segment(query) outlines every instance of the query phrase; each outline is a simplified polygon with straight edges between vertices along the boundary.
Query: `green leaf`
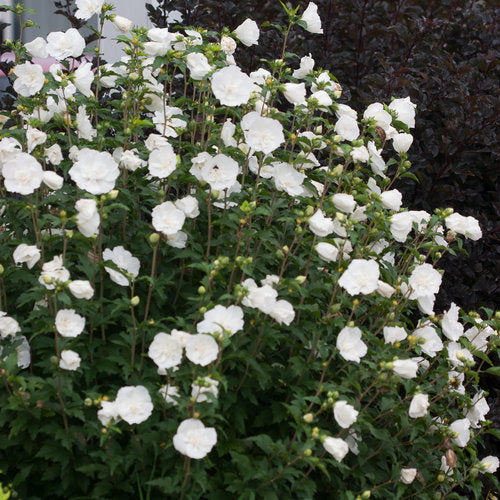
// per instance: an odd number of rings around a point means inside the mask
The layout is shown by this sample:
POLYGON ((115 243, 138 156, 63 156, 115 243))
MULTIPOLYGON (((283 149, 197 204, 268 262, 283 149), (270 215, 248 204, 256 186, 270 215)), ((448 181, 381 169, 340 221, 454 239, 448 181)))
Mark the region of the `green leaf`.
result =
MULTIPOLYGON (((500 376, 500 366, 495 366, 490 368, 489 368, 485 370, 485 372, 496 376, 500 376)), ((477 354, 476 352, 475 354, 477 354)))

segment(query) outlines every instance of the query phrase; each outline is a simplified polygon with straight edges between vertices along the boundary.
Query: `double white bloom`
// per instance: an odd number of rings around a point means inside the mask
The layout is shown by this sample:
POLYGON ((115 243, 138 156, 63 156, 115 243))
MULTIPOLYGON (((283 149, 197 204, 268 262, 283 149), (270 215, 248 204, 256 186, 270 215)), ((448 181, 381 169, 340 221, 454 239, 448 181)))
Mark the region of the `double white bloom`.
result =
POLYGON ((199 459, 203 458, 210 452, 217 441, 217 433, 214 427, 207 427, 199 420, 190 418, 183 421, 179 426, 173 438, 173 442, 174 448, 182 454, 194 459, 199 459))
POLYGON ((112 281, 121 286, 129 286, 129 277, 124 274, 125 273, 135 279, 138 275, 140 267, 140 261, 121 245, 112 249, 106 248, 102 255, 103 259, 112 261, 122 272, 117 271, 109 267, 105 267, 105 269, 108 273, 112 281))
POLYGON ((24 195, 31 194, 40 187, 43 177, 43 170, 41 165, 34 157, 27 153, 19 152, 9 159, 3 166, 3 174, 5 187, 8 191, 24 195))
POLYGON ((58 311, 55 320, 55 325, 58 332, 61 336, 74 338, 81 334, 85 326, 85 318, 76 313, 74 309, 62 309, 58 311))
POLYGON ((93 199, 80 199, 74 204, 77 211, 77 225, 80 232, 87 237, 91 237, 98 234, 98 230, 100 222, 100 217, 97 208, 97 202, 93 199))
POLYGON ((33 64, 29 62, 24 62, 26 63, 14 67, 14 73, 17 77, 13 85, 15 91, 22 96, 27 97, 34 95, 40 90, 41 90, 44 84, 45 78, 42 67, 37 64, 33 64))
POLYGON ((414 395, 410 404, 408 415, 412 418, 417 418, 425 416, 428 412, 428 408, 430 404, 428 395, 419 393, 419 394, 414 395))
POLYGON ((97 151, 92 149, 85 148, 78 151, 78 158, 69 171, 69 174, 78 187, 94 195, 105 194, 112 190, 115 186, 115 182, 120 173, 117 162, 115 161, 110 153, 97 151))
POLYGON ((340 278, 338 283, 343 288, 351 295, 364 294, 369 294, 378 289, 380 269, 379 271, 379 265, 375 260, 353 259, 350 263, 347 269, 340 278))
POLYGON ((41 256, 41 252, 36 246, 32 245, 28 245, 23 243, 23 244, 18 245, 13 253, 13 259, 16 264, 25 263, 27 264, 28 269, 32 269, 34 265, 38 262, 41 256))
POLYGON ((254 151, 262 152, 265 154, 270 154, 282 144, 285 140, 283 132, 283 127, 279 121, 275 119, 263 117, 258 112, 250 112, 243 117, 241 121, 241 127, 244 133, 246 144, 254 151))
POLYGON ((346 429, 356 422, 359 413, 353 406, 342 400, 338 400, 335 404, 333 409, 334 417, 339 426, 346 429))
POLYGON ((240 68, 236 66, 228 66, 214 72, 211 81, 212 91, 221 104, 232 107, 242 105, 247 103, 254 88, 253 82, 249 76, 242 72, 240 68))
POLYGON ((360 362, 361 358, 365 356, 367 352, 367 345, 361 340, 362 336, 362 331, 357 327, 351 327, 345 326, 339 333, 337 337, 336 346, 343 358, 349 361, 360 362))
POLYGON ((318 14, 318 8, 316 4, 310 1, 306 9, 303 13, 300 19, 301 21, 305 22, 306 26, 305 29, 310 32, 317 34, 322 34, 323 30, 321 26, 321 20, 318 14))
POLYGON ((196 325, 198 333, 222 334, 225 333, 232 335, 241 330, 244 326, 243 311, 239 306, 232 305, 228 307, 217 305, 212 309, 204 313, 204 319, 196 325))
POLYGON ((256 22, 250 19, 247 19, 235 29, 234 32, 238 39, 246 46, 251 46, 257 44, 260 34, 260 32, 256 22))

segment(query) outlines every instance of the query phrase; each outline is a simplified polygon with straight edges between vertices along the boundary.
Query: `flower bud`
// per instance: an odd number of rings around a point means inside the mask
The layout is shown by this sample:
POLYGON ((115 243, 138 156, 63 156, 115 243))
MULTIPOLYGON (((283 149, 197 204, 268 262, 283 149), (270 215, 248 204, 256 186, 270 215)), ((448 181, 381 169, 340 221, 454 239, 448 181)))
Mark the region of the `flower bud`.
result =
POLYGON ((53 280, 52 277, 46 274, 45 274, 41 276, 43 277, 42 278, 45 284, 51 284, 53 280))
POLYGON ((116 200, 119 194, 119 190, 115 189, 114 189, 109 192, 108 191, 107 198, 110 200, 116 200))
POLYGON ((302 285, 306 280, 306 276, 300 275, 296 277, 295 280, 298 284, 302 285))
POLYGON ((152 233, 149 237, 149 242, 154 245, 158 243, 160 239, 160 235, 159 234, 155 232, 156 233, 152 233))
POLYGON ((308 449, 304 450, 304 456, 308 457, 312 455, 312 451, 309 447, 308 449))
POLYGON ((91 398, 87 397, 88 398, 85 398, 84 402, 84 406, 87 407, 91 407, 93 404, 93 400, 91 398))
POLYGON ((311 424, 314 419, 314 415, 312 413, 308 413, 303 415, 303 421, 306 423, 311 424))
POLYGON ((4 269, 5 270, 3 265, 1 263, 0 266, 0 275, 4 273, 4 269))
POLYGON ((139 305, 140 301, 140 297, 136 295, 137 296, 132 297, 132 299, 130 301, 130 305, 133 307, 135 307, 139 305))
POLYGON ((371 496, 371 492, 370 490, 366 490, 362 493, 361 498, 364 500, 366 500, 370 498, 371 496))
POLYGON ((475 361, 470 359, 466 359, 465 362, 466 367, 470 368, 474 367, 475 363, 475 361))
POLYGON ((335 304, 333 304, 330 308, 330 312, 332 313, 336 313, 340 311, 341 307, 341 304, 339 303, 335 304))
POLYGON ((337 165, 332 171, 332 173, 336 176, 338 176, 342 174, 344 169, 344 166, 342 165, 337 165))

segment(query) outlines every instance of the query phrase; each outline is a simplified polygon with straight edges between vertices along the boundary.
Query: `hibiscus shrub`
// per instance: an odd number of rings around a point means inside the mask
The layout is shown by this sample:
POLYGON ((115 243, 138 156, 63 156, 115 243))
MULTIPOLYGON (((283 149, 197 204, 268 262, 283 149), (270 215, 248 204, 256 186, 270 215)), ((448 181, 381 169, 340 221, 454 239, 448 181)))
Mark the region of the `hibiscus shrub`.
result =
POLYGON ((405 209, 393 182, 407 175, 416 108, 408 97, 369 105, 362 115, 339 101, 343 88, 326 69, 313 69, 313 56, 298 58, 287 51, 287 39, 292 30, 322 31, 321 19, 313 2, 304 10, 287 10, 288 26, 271 25, 283 43, 281 56, 248 75, 237 66, 239 52, 259 42, 260 28, 252 19, 218 33, 197 28, 134 28, 108 4, 79 0, 76 18, 114 22, 125 56, 115 64, 101 64, 99 53, 90 63, 82 36, 74 28, 25 44, 11 42, 16 60, 11 76, 17 96, 16 110, 6 113, 0 148, 0 315, 1 355, 0 426, 6 439, 0 440, 2 478, 23 500, 51 498, 342 498, 478 498, 481 490, 480 474, 494 474, 499 458, 481 453, 482 436, 495 433, 486 418, 489 408, 478 380, 481 373, 499 374, 489 357, 498 347, 499 314, 485 307, 480 313, 463 311, 452 302, 444 311, 435 311, 434 302, 442 281, 438 260, 462 250, 463 237, 475 241, 483 234, 477 221, 446 208, 430 213, 405 209), (59 61, 46 73, 31 59, 48 55, 59 61))

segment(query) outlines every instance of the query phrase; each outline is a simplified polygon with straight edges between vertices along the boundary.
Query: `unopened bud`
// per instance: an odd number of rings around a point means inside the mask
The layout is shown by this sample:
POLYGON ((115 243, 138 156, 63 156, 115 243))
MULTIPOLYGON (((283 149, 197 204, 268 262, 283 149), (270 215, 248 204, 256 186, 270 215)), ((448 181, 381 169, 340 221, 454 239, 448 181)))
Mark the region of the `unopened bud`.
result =
POLYGON ((339 303, 335 304, 333 304, 330 308, 330 312, 332 313, 336 313, 340 311, 341 307, 341 304, 339 303))
POLYGON ((307 413, 303 415, 303 420, 304 422, 309 424, 313 422, 314 418, 314 415, 311 413, 307 413))
POLYGON ((155 232, 155 233, 150 234, 149 238, 149 242, 154 245, 158 243, 160 239, 160 235, 159 234, 155 232))
POLYGON ((130 301, 130 305, 133 307, 135 307, 139 305, 140 301, 140 297, 136 295, 137 296, 132 297, 132 299, 130 301))
POLYGON ((119 194, 119 190, 115 189, 114 189, 109 192, 108 191, 107 198, 110 200, 116 200, 119 194))
POLYGON ((344 169, 344 166, 339 164, 332 170, 332 173, 336 176, 338 176, 342 174, 344 169))
POLYGON ((91 398, 87 397, 84 401, 84 405, 85 407, 89 407, 93 405, 93 400, 91 398))

